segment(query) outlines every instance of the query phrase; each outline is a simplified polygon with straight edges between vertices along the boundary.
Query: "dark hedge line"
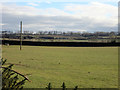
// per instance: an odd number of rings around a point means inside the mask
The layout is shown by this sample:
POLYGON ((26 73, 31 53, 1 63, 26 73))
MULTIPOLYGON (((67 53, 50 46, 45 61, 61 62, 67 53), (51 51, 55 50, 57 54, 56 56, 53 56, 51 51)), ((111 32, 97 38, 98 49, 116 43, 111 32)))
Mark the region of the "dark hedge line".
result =
MULTIPOLYGON (((44 42, 30 41, 23 41, 22 44, 24 45, 37 46, 62 46, 75 47, 99 47, 112 46, 120 46, 120 42, 112 42, 108 43, 100 42, 44 42)), ((3 44, 6 45, 4 44, 15 45, 20 45, 20 41, 6 40, 2 40, 2 44, 3 44)))

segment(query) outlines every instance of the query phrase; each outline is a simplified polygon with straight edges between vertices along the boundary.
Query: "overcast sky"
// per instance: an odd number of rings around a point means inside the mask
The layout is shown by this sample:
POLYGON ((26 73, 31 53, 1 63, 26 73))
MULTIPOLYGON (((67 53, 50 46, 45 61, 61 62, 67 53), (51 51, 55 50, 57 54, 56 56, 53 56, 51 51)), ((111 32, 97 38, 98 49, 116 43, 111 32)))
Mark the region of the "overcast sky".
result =
POLYGON ((19 25, 20 21, 23 21, 23 31, 35 31, 33 32, 42 31, 69 31, 92 32, 103 31, 108 32, 113 31, 117 31, 118 23, 118 2, 115 0, 82 0, 78 2, 77 0, 74 0, 74 3, 72 0, 68 2, 68 0, 59 2, 58 0, 55 2, 51 0, 47 1, 42 1, 42 0, 39 2, 12 2, 2 3, 2 6, 0 6, 0 11, 2 8, 2 12, 0 12, 2 16, 2 22, 0 25, 4 31, 5 30, 18 31, 19 29, 19 25))

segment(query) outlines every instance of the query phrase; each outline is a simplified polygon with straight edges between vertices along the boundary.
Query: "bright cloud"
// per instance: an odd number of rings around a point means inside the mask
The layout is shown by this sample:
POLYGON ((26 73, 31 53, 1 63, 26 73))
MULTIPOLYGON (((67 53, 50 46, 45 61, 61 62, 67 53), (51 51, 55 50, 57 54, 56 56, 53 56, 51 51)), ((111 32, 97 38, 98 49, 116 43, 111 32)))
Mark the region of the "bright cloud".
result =
POLYGON ((76 15, 82 17, 83 17, 98 18, 103 19, 111 17, 113 18, 114 17, 119 17, 117 16, 118 14, 118 7, 107 4, 104 4, 96 2, 92 2, 92 3, 85 5, 76 4, 72 4, 65 6, 65 10, 71 11, 76 15))
POLYGON ((44 9, 40 8, 36 8, 32 6, 22 6, 12 5, 6 6, 8 5, 4 5, 2 6, 3 10, 3 13, 7 13, 19 15, 26 15, 31 16, 29 15, 33 16, 34 14, 34 16, 39 15, 51 16, 64 15, 70 15, 62 10, 54 8, 48 8, 44 9))
POLYGON ((113 26, 115 26, 117 24, 118 20, 118 7, 107 4, 100 3, 96 2, 91 2, 91 3, 86 5, 72 4, 65 6, 65 10, 68 11, 72 11, 70 12, 75 13, 73 14, 77 16, 75 17, 79 17, 83 18, 84 17, 93 19, 94 22, 99 23, 104 23, 104 25, 113 26))
POLYGON ((28 3, 28 5, 34 6, 38 6, 38 4, 32 3, 28 3))
POLYGON ((96 2, 90 2, 92 3, 84 4, 65 4, 63 8, 64 9, 52 8, 54 7, 48 8, 37 8, 33 7, 39 5, 34 3, 30 3, 28 4, 32 6, 20 6, 13 4, 15 5, 4 5, 2 6, 3 10, 2 14, 3 16, 3 24, 6 23, 3 27, 4 30, 18 30, 19 26, 19 23, 22 19, 24 26, 24 30, 38 31, 43 30, 49 30, 68 31, 82 31, 80 32, 86 31, 90 32, 101 31, 117 31, 117 25, 118 9, 117 7, 109 4, 107 4, 96 2))

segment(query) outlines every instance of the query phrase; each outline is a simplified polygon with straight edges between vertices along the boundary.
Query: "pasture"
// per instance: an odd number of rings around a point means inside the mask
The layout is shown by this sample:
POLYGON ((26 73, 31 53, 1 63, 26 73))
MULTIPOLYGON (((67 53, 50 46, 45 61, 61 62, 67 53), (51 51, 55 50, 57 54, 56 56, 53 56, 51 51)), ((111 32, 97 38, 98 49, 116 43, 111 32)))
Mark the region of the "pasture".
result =
POLYGON ((11 63, 15 64, 13 69, 24 74, 27 74, 29 79, 33 82, 26 82, 25 87, 30 88, 44 88, 48 85, 49 81, 52 85, 52 87, 59 88, 61 88, 62 82, 65 82, 66 86, 70 88, 74 88, 77 84, 79 88, 117 88, 118 82, 118 48, 116 47, 53 47, 33 46, 23 46, 22 51, 19 50, 19 46, 2 46, 2 58, 7 59, 7 63, 11 63))

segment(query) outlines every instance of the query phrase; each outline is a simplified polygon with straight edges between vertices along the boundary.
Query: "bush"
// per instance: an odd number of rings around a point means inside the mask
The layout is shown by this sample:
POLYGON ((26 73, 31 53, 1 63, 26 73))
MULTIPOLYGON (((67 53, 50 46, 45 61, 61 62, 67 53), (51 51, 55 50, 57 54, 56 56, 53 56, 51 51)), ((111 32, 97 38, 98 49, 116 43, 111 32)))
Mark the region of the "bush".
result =
POLYGON ((12 70, 13 64, 11 64, 7 66, 5 64, 7 60, 5 59, 6 60, 1 59, 2 65, 2 89, 7 89, 5 88, 10 89, 8 88, 13 89, 22 89, 24 84, 25 84, 26 79, 28 82, 29 80, 27 77, 20 73, 14 70, 12 70))

